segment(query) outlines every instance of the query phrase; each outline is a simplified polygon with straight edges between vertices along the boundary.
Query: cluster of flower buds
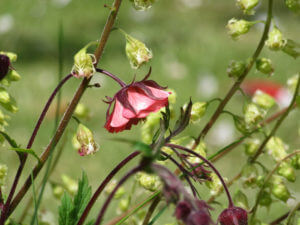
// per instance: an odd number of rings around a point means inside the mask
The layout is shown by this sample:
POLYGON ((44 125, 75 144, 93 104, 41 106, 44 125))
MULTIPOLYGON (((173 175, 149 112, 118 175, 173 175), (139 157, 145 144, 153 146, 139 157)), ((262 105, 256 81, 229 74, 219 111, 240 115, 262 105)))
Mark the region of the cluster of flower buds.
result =
POLYGON ((259 0, 237 0, 237 6, 242 10, 243 10, 244 13, 248 15, 253 15, 254 13, 254 7, 258 6, 259 0))
POLYGON ((256 69, 261 72, 270 76, 273 75, 274 71, 274 68, 273 68, 271 60, 267 58, 260 58, 256 60, 256 69))
MULTIPOLYGON (((113 180, 105 187, 104 192, 106 195, 110 195, 116 186, 117 185, 117 181, 115 180, 113 180)), ((126 192, 125 188, 122 185, 117 191, 114 196, 114 199, 119 199, 124 196, 124 195, 126 192)))
POLYGON ((272 30, 272 31, 269 32, 268 38, 265 43, 267 47, 271 50, 275 51, 282 50, 285 46, 287 42, 287 41, 283 36, 282 32, 275 26, 274 26, 272 30))
POLYGON ((229 20, 227 26, 228 32, 231 37, 236 40, 237 39, 242 35, 248 33, 248 32, 253 25, 257 23, 258 22, 251 22, 241 19, 242 20, 238 20, 234 18, 233 18, 229 20))
POLYGON ((83 77, 88 78, 92 76, 96 71, 95 70, 94 64, 96 61, 95 56, 92 54, 87 53, 87 50, 90 45, 94 44, 94 42, 92 42, 87 45, 75 54, 74 59, 74 64, 71 72, 74 77, 81 78, 83 77))
POLYGON ((273 176, 271 182, 271 193, 277 198, 285 202, 289 199, 291 195, 283 180, 280 176, 273 176))
POLYGON ((160 179, 157 175, 153 174, 149 174, 145 172, 141 172, 137 174, 136 179, 137 179, 140 186, 149 191, 153 192, 158 190, 161 185, 161 183, 160 179))
POLYGON ((4 164, 0 164, 0 188, 5 184, 5 180, 7 175, 7 171, 8 169, 6 165, 4 164))
POLYGON ((74 148, 77 149, 80 156, 84 156, 93 154, 98 151, 98 146, 94 140, 94 137, 92 131, 82 124, 79 124, 78 126, 76 135, 74 136, 72 141, 73 145, 74 148))
POLYGON ((246 68, 246 63, 243 61, 238 61, 232 60, 229 64, 227 68, 227 73, 229 77, 235 78, 239 78, 244 72, 246 68))
POLYGON ((150 60, 152 59, 153 55, 151 50, 147 48, 147 47, 144 43, 137 39, 129 35, 122 30, 121 30, 124 35, 125 35, 126 41, 126 49, 125 47, 127 57, 128 57, 130 64, 133 69, 137 69, 141 67, 142 65, 146 63, 150 60))
POLYGON ((156 0, 129 0, 132 2, 133 6, 136 10, 143 11, 144 11, 151 8, 153 4, 154 4, 156 0))

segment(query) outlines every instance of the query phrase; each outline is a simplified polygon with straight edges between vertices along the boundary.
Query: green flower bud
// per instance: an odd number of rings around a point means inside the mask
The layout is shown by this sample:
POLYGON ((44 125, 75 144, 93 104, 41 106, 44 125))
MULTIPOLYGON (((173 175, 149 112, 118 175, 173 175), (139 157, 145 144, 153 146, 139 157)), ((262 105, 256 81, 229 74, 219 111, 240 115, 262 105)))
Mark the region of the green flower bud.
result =
POLYGON ((147 190, 153 192, 158 190, 158 189, 161 184, 160 178, 156 175, 154 174, 150 174, 143 172, 141 172, 137 174, 137 179, 140 185, 141 186, 147 190))
POLYGON ((276 103, 275 99, 271 96, 265 93, 260 90, 257 90, 252 98, 252 102, 253 102, 259 106, 265 109, 269 109, 275 105, 276 103))
POLYGON ((298 154, 294 155, 291 159, 291 165, 296 169, 300 169, 300 155, 298 154))
POLYGON ((89 155, 93 154, 98 151, 98 147, 94 139, 93 133, 85 126, 83 124, 79 124, 76 136, 78 142, 77 144, 74 140, 73 142, 74 146, 76 143, 77 147, 79 142, 80 146, 80 148, 78 148, 78 153, 82 156, 89 155))
POLYGON ((130 202, 128 198, 124 198, 120 200, 118 205, 118 209, 119 208, 121 212, 124 212, 128 210, 130 202))
POLYGON ((133 69, 137 69, 149 61, 153 57, 152 52, 150 49, 148 49, 144 43, 140 41, 125 33, 124 34, 126 38, 126 54, 130 62, 131 66, 133 69))
POLYGON ((234 18, 233 18, 229 20, 227 26, 228 32, 231 37, 236 40, 239 36, 247 33, 250 29, 253 24, 255 23, 244 20, 238 20, 234 18))
POLYGON ((241 207, 241 208, 245 209, 249 209, 248 199, 246 195, 240 190, 237 190, 233 198, 233 200, 235 204, 235 206, 241 207))
POLYGON ((260 140, 255 138, 256 139, 250 139, 244 144, 245 148, 245 152, 248 156, 252 156, 255 155, 260 145, 260 140))
POLYGON ((255 6, 257 6, 259 2, 259 0, 237 0, 237 6, 242 10, 243 10, 244 13, 248 15, 252 15, 254 14, 254 10, 253 10, 255 6))
POLYGON ((287 80, 287 84, 290 91, 293 93, 295 92, 299 76, 299 74, 295 74, 295 75, 291 77, 287 80))
POLYGON ((202 118, 206 111, 207 103, 205 102, 195 102, 197 103, 193 103, 191 111, 191 115, 190 119, 192 123, 193 122, 195 123, 199 121, 200 121, 201 117, 202 118))
POLYGON ((285 177, 288 181, 293 182, 297 179, 296 178, 295 172, 293 168, 290 164, 286 162, 282 162, 279 167, 277 171, 277 173, 281 176, 285 177))
POLYGON ((144 10, 150 9, 155 2, 155 0, 131 0, 133 4, 133 7, 137 10, 142 11, 146 11, 144 10))
POLYGON ((289 199, 291 195, 290 194, 289 190, 288 190, 283 181, 280 177, 276 176, 274 176, 272 180, 271 193, 277 198, 285 202, 289 199))
POLYGON ((246 68, 246 63, 243 61, 238 61, 232 60, 228 66, 227 69, 227 73, 229 77, 238 78, 242 75, 246 68))
MULTIPOLYGON (((107 195, 111 194, 113 190, 116 186, 117 185, 117 181, 115 180, 113 180, 105 187, 104 192, 107 195)), ((126 192, 124 188, 125 187, 120 187, 117 191, 114 196, 114 199, 120 199, 126 192)))
POLYGON ((250 104, 246 104, 244 108, 244 115, 245 121, 247 125, 254 125, 261 121, 264 117, 266 113, 266 111, 260 108, 255 104, 253 103, 248 103, 250 104))
POLYGON ((291 10, 295 12, 300 12, 300 1, 298 0, 285 0, 285 3, 287 7, 291 10))
POLYGON ((277 162, 280 161, 287 156, 286 149, 287 148, 285 144, 283 142, 279 137, 272 137, 268 142, 266 145, 267 151, 268 149, 268 154, 272 155, 272 156, 277 162))
POLYGON ((257 186, 261 188, 264 184, 265 178, 265 176, 261 175, 260 174, 257 178, 256 184, 257 182, 257 186))
POLYGON ((295 42, 295 41, 288 39, 282 50, 285 53, 291 56, 296 59, 297 58, 300 56, 300 44, 295 42))
POLYGON ((57 199, 61 199, 62 195, 63 197, 64 192, 64 188, 62 186, 58 185, 53 185, 52 188, 52 192, 55 198, 57 199))
POLYGON ((65 188, 71 195, 75 195, 76 194, 78 189, 78 185, 76 181, 65 174, 63 174, 62 173, 61 178, 63 182, 63 184, 65 188))
POLYGON ((286 38, 285 40, 280 30, 275 26, 274 26, 273 30, 269 32, 268 38, 265 43, 270 50, 278 51, 283 49, 287 42, 286 38))
POLYGON ((260 196, 259 199, 259 205, 265 206, 267 207, 271 205, 272 201, 272 199, 270 193, 266 191, 263 191, 260 196))
POLYGON ((5 180, 7 175, 8 167, 4 164, 0 164, 0 188, 5 184, 5 180))
POLYGON ((74 65, 71 73, 76 77, 79 78, 84 77, 88 78, 92 76, 95 72, 95 69, 94 64, 96 60, 94 55, 90 54, 87 53, 87 49, 91 44, 95 44, 92 42, 80 50, 74 57, 74 65))
POLYGON ((243 185, 246 187, 252 187, 250 188, 256 187, 257 183, 256 183, 257 181, 258 171, 254 164, 247 164, 243 167, 242 171, 242 175, 241 180, 243 181, 243 185))
POLYGON ((10 70, 3 81, 2 82, 5 80, 6 80, 6 82, 14 81, 18 81, 22 78, 21 77, 18 72, 14 70, 10 70))
MULTIPOLYGON (((211 174, 210 172, 210 179, 211 179, 210 181, 206 181, 206 184, 210 190, 210 194, 213 196, 217 196, 222 193, 223 189, 223 186, 219 178, 216 174, 212 172, 211 174)), ((226 177, 225 180, 227 180, 226 177)))
POLYGON ((4 104, 9 103, 10 101, 10 97, 8 93, 5 89, 6 88, 0 87, 0 102, 4 104))
POLYGON ((266 58, 260 58, 256 60, 256 69, 261 72, 263 73, 271 76, 274 72, 274 71, 271 60, 266 58))
POLYGON ((6 55, 8 58, 9 56, 10 62, 16 62, 17 60, 17 55, 14 53, 10 52, 6 52, 0 51, 0 54, 6 55))
POLYGON ((76 106, 76 108, 74 112, 75 116, 81 119, 85 119, 89 118, 89 115, 90 111, 84 104, 80 103, 76 106))

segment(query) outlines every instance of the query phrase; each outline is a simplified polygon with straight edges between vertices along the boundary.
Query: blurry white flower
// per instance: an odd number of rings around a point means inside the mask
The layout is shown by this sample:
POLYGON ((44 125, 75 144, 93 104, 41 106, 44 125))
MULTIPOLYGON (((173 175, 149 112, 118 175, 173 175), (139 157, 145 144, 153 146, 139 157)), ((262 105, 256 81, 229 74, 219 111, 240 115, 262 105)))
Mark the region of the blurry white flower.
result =
POLYGON ((0 34, 3 34, 7 32, 12 29, 12 28, 14 24, 14 19, 11 14, 10 14, 6 13, 8 14, 4 14, 0 16, 0 34))
POLYGON ((210 74, 206 74, 204 75, 200 75, 198 76, 197 87, 197 94, 202 97, 207 99, 212 97, 217 91, 219 87, 218 81, 214 75, 210 74))

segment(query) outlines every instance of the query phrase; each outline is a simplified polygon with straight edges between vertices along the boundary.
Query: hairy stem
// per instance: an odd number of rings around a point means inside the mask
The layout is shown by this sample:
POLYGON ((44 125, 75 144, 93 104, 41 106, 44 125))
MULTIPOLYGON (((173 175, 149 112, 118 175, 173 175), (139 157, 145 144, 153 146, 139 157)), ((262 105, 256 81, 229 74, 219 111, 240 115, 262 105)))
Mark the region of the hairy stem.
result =
POLYGON ((209 121, 200 133, 197 138, 194 146, 197 146, 202 138, 206 136, 206 135, 223 111, 223 110, 231 98, 240 87, 241 84, 250 71, 259 55, 264 47, 265 41, 267 39, 270 26, 272 17, 272 12, 273 0, 268 0, 268 9, 267 18, 262 36, 258 45, 247 67, 244 71, 243 73, 234 84, 225 97, 221 102, 209 121))
POLYGON ((98 198, 106 186, 112 179, 117 173, 121 168, 122 168, 130 161, 138 155, 141 153, 137 151, 132 153, 117 165, 107 176, 102 182, 98 188, 95 192, 87 205, 78 222, 77 225, 82 225, 87 217, 91 209, 98 198))

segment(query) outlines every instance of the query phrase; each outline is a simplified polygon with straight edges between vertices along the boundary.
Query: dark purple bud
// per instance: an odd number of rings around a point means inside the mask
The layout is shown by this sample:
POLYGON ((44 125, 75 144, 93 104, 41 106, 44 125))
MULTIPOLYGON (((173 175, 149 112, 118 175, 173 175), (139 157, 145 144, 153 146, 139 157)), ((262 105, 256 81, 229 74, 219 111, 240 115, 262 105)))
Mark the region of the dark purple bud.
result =
POLYGON ((218 219, 221 225, 248 225, 248 216, 246 210, 243 209, 239 207, 232 207, 225 209, 220 215, 218 219))
POLYGON ((1 80, 5 77, 8 72, 10 64, 10 60, 8 56, 1 54, 0 55, 0 80, 1 80))
POLYGON ((192 209, 192 206, 186 201, 180 201, 177 205, 175 211, 175 217, 179 220, 185 220, 189 215, 192 209))
POLYGON ((194 211, 191 213, 190 214, 185 222, 186 225, 207 225, 214 224, 211 218, 209 213, 206 212, 208 211, 202 210, 197 210, 199 211, 194 211))

